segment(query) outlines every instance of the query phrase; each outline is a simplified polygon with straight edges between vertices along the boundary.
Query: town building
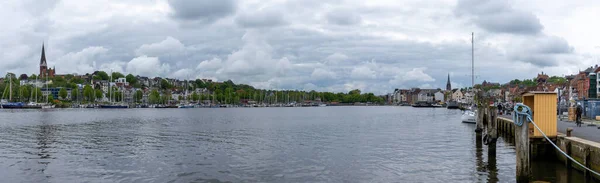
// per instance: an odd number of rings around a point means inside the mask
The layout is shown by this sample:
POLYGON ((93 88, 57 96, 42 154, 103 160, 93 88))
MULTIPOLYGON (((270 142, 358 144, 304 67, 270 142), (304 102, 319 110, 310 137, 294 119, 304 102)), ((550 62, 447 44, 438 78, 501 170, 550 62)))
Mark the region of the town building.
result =
POLYGON ((40 70, 39 76, 40 78, 47 77, 54 77, 55 75, 55 68, 48 68, 48 65, 46 60, 44 44, 42 46, 41 58, 40 61, 40 66, 39 64, 40 70))
POLYGON ((443 92, 441 91, 436 91, 438 92, 434 93, 434 101, 439 102, 443 102, 445 101, 445 97, 443 92))

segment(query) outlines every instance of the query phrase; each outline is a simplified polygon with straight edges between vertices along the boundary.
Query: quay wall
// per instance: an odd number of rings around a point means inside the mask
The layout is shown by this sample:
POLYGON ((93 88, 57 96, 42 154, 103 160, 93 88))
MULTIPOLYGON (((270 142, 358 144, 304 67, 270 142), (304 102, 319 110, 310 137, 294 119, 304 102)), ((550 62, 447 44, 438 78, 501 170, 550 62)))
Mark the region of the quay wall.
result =
MULTIPOLYGON (((557 146, 564 152, 583 165, 597 172, 600 172, 600 143, 576 137, 567 137, 565 134, 559 133, 556 138, 552 139, 557 146)), ((594 177, 596 180, 600 180, 600 177, 594 174, 585 171, 585 169, 574 163, 572 163, 561 153, 557 150, 549 143, 545 143, 545 139, 532 139, 530 141, 530 153, 533 159, 541 153, 545 154, 544 158, 551 158, 563 163, 568 167, 584 172, 584 174, 594 177)), ((514 139, 515 124, 513 123, 512 119, 502 118, 504 117, 497 117, 497 129, 499 134, 510 139, 514 139)))

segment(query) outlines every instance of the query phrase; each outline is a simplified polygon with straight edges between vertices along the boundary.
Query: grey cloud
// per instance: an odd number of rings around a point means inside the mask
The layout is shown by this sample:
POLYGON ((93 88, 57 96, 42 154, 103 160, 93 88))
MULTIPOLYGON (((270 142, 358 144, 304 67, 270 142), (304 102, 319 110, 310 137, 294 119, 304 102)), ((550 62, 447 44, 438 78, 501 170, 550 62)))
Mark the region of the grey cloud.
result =
POLYGON ((508 50, 508 54, 511 59, 523 62, 532 64, 536 66, 543 67, 557 66, 560 61, 567 61, 571 58, 570 55, 574 52, 574 48, 569 45, 567 41, 563 38, 558 37, 554 36, 541 36, 534 39, 521 40, 516 43, 508 50))
POLYGON ((282 12, 274 10, 261 10, 253 12, 245 12, 240 14, 235 18, 235 22, 239 25, 243 27, 249 28, 260 27, 270 27, 283 25, 287 23, 282 12))
POLYGON ((350 10, 337 9, 339 10, 329 11, 326 16, 328 23, 332 24, 345 26, 352 25, 361 24, 362 20, 361 16, 354 11, 350 10))
POLYGON ((538 34, 544 28, 537 16, 533 15, 532 13, 520 11, 513 8, 509 5, 507 1, 481 0, 459 0, 457 5, 454 10, 456 15, 461 16, 466 16, 472 18, 474 23, 478 26, 488 31, 498 33, 521 34, 538 34))
POLYGON ((176 19, 180 20, 196 22, 205 23, 209 23, 213 22, 218 19, 233 14, 236 10, 236 0, 169 0, 168 2, 174 12, 172 16, 176 19))

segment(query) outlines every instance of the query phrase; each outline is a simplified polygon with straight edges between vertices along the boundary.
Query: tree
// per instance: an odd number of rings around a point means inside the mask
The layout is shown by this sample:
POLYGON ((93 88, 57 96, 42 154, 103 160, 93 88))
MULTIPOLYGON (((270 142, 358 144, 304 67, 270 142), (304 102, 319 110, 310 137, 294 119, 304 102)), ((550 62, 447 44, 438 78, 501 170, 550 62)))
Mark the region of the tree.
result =
POLYGON ((114 72, 113 71, 112 76, 113 81, 116 79, 120 78, 124 78, 125 77, 122 73, 118 72, 114 72))
POLYGON ((50 103, 54 103, 54 98, 52 94, 51 94, 47 96, 49 104, 50 103))
POLYGON ((356 89, 351 91, 347 94, 352 95, 360 95, 361 93, 362 92, 358 89, 356 89))
POLYGON ((143 97, 143 92, 141 90, 137 90, 134 95, 134 98, 136 102, 141 102, 141 101, 143 97))
POLYGON ((96 75, 100 77, 100 80, 109 80, 109 76, 106 72, 102 71, 98 71, 98 73, 96 75))
POLYGON ((179 95, 178 98, 179 101, 182 101, 183 100, 183 96, 181 95, 179 95))
POLYGON ((95 96, 95 92, 93 88, 89 85, 85 85, 83 89, 83 98, 90 102, 93 102, 95 97, 93 96, 95 96))
POLYGON ((30 80, 36 80, 37 78, 38 77, 34 74, 31 74, 29 77, 30 80))
POLYGON ((133 85, 137 84, 137 78, 131 74, 129 74, 125 77, 127 82, 129 82, 130 85, 133 85))
POLYGON ((96 90, 95 91, 96 100, 97 98, 98 100, 102 98, 103 96, 103 92, 101 90, 98 89, 96 90))
POLYGON ((150 103, 155 104, 161 103, 160 102, 160 95, 158 91, 156 90, 152 90, 149 96, 149 99, 148 99, 150 103))
POLYGON ((99 81, 97 80, 102 80, 102 77, 98 75, 95 75, 91 78, 94 80, 99 81))
POLYGON ((171 84, 165 79, 162 79, 160 85, 161 85, 161 89, 165 90, 168 89, 172 88, 171 84))
POLYGON ((193 96, 191 96, 193 101, 198 101, 200 97, 199 96, 196 92, 193 92, 192 95, 193 96))
POLYGON ((59 97, 64 100, 66 99, 68 94, 66 89, 65 88, 61 88, 59 91, 59 97))
POLYGON ((31 93, 29 89, 27 88, 29 87, 22 87, 21 94, 23 99, 29 100, 29 99, 31 95, 31 93))
POLYGON ((79 96, 79 90, 78 88, 74 88, 71 92, 71 100, 76 101, 78 100, 79 96))

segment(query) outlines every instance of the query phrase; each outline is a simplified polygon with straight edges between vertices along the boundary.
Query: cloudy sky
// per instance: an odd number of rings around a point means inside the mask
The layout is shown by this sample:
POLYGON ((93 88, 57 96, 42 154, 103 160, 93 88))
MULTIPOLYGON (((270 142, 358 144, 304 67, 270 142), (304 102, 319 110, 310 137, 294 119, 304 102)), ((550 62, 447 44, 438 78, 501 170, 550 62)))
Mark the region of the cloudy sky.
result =
POLYGON ((37 74, 42 41, 46 43, 48 64, 56 67, 58 74, 75 73, 84 74, 97 70, 116 71, 141 75, 181 78, 208 78, 250 84, 260 88, 281 89, 299 89, 327 91, 347 91, 355 88, 379 94, 391 92, 395 88, 421 87, 445 88, 447 73, 451 75, 453 87, 470 86, 471 32, 475 32, 476 83, 484 80, 503 83, 515 78, 531 78, 541 71, 554 75, 571 74, 600 61, 600 24, 596 23, 600 13, 600 1, 526 0, 519 1, 453 0, 286 0, 15 0, 2 0, 0 4, 0 72, 37 74))

